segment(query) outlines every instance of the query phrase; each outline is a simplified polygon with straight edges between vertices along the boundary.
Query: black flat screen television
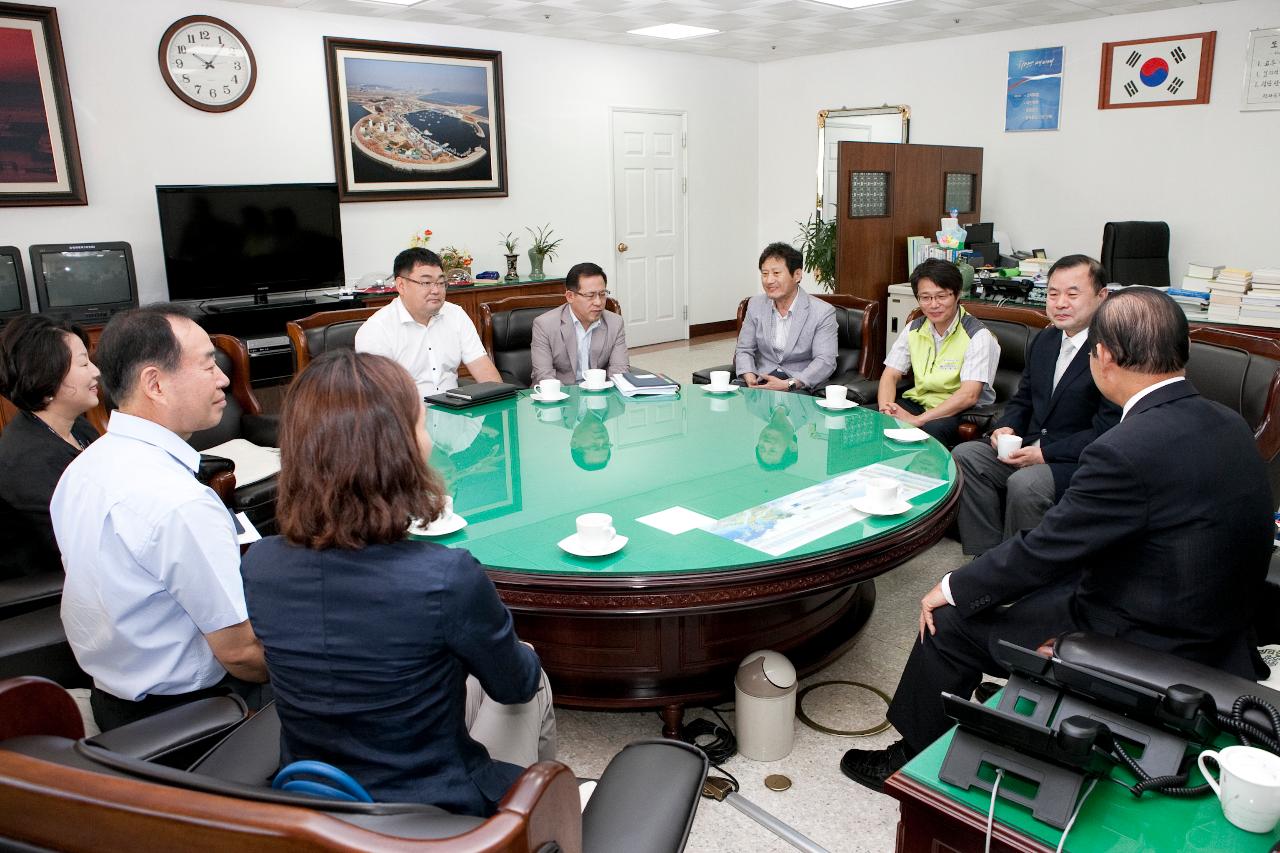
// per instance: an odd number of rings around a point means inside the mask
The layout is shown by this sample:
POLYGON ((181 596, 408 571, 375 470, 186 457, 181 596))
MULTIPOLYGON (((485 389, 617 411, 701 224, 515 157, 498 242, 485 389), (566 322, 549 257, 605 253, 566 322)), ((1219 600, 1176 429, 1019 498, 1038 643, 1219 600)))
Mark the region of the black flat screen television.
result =
POLYGON ((340 218, 336 184, 274 184, 222 186, 156 186, 156 192, 169 293, 172 300, 206 300, 269 293, 285 293, 341 287, 344 277, 340 218))
POLYGON ((115 313, 138 305, 137 285, 131 246, 126 242, 32 245, 29 250, 39 312, 77 323, 89 324, 104 323, 115 313))
POLYGON ((0 327, 4 326, 7 321, 28 313, 30 309, 20 250, 12 246, 0 246, 0 327))

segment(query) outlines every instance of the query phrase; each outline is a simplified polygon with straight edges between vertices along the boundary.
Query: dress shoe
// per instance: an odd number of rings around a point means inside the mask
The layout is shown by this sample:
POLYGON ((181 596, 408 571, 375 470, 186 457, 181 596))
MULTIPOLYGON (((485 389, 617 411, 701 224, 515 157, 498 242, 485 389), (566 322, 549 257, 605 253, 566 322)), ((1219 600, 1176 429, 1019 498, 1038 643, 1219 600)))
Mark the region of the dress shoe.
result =
POLYGON ((866 787, 882 793, 884 781, 908 762, 911 756, 905 743, 899 740, 887 748, 880 750, 848 750, 841 759, 840 767, 843 774, 866 787))
POLYGON ((974 701, 984 704, 994 696, 1004 686, 994 682, 982 682, 975 690, 973 695, 974 701))

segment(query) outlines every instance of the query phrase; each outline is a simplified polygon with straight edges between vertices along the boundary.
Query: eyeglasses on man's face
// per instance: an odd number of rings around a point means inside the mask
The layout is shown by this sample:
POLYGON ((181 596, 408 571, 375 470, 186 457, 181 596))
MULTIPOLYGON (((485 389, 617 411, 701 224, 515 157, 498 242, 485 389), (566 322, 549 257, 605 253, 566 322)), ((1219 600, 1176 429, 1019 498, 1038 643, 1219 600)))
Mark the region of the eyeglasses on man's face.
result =
POLYGON ((443 276, 436 278, 431 278, 417 279, 406 276, 400 276, 404 280, 410 282, 428 291, 435 290, 445 290, 447 287, 447 279, 443 276))
POLYGON ((926 294, 922 293, 917 295, 917 300, 921 305, 936 304, 942 304, 954 298, 955 294, 948 290, 945 290, 934 293, 930 293, 926 294))
POLYGON ((608 289, 591 292, 580 291, 576 292, 576 296, 587 301, 606 301, 612 293, 608 289))

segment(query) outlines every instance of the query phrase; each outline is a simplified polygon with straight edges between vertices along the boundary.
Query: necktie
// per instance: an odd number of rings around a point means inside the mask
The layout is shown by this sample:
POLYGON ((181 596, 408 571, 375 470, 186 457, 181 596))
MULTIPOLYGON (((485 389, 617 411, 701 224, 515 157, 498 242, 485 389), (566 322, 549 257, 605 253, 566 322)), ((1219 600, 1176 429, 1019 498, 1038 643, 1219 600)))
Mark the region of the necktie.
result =
POLYGON ((1055 391, 1058 384, 1067 367, 1075 353, 1076 348, 1070 340, 1064 336, 1059 356, 1055 367, 1052 390, 1055 391))

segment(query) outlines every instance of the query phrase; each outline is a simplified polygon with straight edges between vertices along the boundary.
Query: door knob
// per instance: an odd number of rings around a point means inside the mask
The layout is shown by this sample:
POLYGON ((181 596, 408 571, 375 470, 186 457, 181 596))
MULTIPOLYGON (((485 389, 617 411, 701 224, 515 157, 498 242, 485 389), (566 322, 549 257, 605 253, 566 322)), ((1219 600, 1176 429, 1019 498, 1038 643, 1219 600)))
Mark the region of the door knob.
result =
POLYGON ((628 251, 629 247, 626 243, 620 242, 617 246, 617 252, 624 252, 628 251))

